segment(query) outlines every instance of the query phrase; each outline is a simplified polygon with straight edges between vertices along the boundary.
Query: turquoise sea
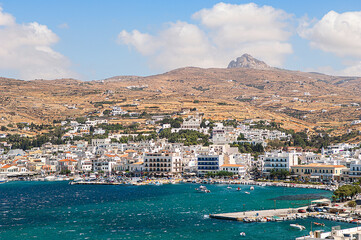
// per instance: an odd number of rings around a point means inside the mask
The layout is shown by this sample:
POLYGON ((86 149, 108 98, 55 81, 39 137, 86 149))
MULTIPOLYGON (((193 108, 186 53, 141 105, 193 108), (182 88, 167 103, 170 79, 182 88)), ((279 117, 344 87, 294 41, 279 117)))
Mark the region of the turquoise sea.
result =
MULTIPOLYGON (((212 192, 208 194, 194 192, 199 185, 189 184, 183 184, 156 186, 100 186, 70 185, 66 182, 10 182, 0 185, 0 239, 53 239, 152 239, 228 239, 292 239, 309 233, 312 219, 307 219, 294 221, 259 223, 245 223, 212 219, 208 219, 208 214, 213 213, 261 209, 284 208, 306 205, 310 199, 332 196, 330 192, 320 190, 255 186, 255 190, 248 195, 244 191, 250 191, 248 186, 240 186, 242 191, 236 191, 237 185, 228 190, 226 185, 206 185, 212 192), (288 225, 296 222, 304 225, 307 229, 303 231, 293 229, 288 225), (246 232, 246 237, 239 236, 240 232, 246 232)), ((330 230, 332 226, 350 227, 355 225, 323 220, 317 220, 325 223, 326 227, 313 227, 313 229, 321 229, 330 230)))

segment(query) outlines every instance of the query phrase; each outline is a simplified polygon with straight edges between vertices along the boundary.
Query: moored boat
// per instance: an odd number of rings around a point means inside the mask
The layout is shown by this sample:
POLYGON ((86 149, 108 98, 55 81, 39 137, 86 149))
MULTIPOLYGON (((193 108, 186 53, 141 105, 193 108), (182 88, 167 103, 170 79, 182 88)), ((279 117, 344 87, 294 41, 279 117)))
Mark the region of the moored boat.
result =
POLYGON ((297 224, 290 224, 291 227, 296 228, 300 230, 305 230, 306 229, 303 225, 297 224))
POLYGON ((314 225, 321 226, 325 226, 325 224, 323 223, 313 222, 314 225))
POLYGON ((195 189, 197 192, 208 193, 210 193, 210 189, 209 191, 205 186, 201 185, 200 187, 195 189))

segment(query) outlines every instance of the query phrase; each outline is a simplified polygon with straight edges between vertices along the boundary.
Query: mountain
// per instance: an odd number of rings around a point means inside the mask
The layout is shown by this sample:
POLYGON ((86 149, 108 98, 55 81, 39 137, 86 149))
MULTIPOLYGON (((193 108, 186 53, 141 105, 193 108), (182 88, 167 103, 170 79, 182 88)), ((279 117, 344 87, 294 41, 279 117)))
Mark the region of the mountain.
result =
POLYGON ((237 58, 236 60, 232 60, 229 64, 227 68, 250 68, 252 69, 267 70, 272 68, 269 66, 264 62, 254 58, 251 55, 247 54, 243 54, 242 56, 237 58))
MULTIPOLYGON (((244 67, 234 68, 211 68, 207 69, 191 67, 177 69, 161 74, 146 77, 134 76, 117 76, 102 80, 84 82, 71 79, 25 81, 5 78, 0 78, 0 126, 18 122, 48 123, 56 120, 87 115, 92 116, 97 116, 105 110, 117 105, 130 112, 135 112, 153 114, 169 114, 179 111, 183 108, 194 109, 205 114, 206 118, 219 119, 268 119, 282 123, 284 128, 289 128, 298 131, 306 128, 312 131, 321 129, 331 132, 343 132, 348 128, 359 129, 358 125, 350 126, 351 121, 361 118, 361 78, 331 76, 315 73, 310 73, 272 68, 255 69, 255 66, 263 66, 262 62, 247 55, 240 57, 248 61, 238 66, 253 66, 253 68, 244 67)), ((121 118, 117 117, 112 120, 122 123, 129 123, 136 122, 145 123, 147 119, 121 118)))

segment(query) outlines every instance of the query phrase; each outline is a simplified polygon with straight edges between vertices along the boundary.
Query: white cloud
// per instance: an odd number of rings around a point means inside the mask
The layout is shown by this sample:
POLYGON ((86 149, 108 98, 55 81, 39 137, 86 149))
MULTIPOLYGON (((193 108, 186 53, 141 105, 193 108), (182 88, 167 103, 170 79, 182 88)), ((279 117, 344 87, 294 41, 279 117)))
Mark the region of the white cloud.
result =
POLYGON ((312 47, 318 48, 326 52, 330 52, 340 56, 361 57, 361 12, 352 12, 338 13, 334 11, 329 11, 320 21, 314 21, 314 23, 304 22, 300 25, 299 32, 300 36, 309 40, 312 47))
POLYGON ((352 76, 361 76, 361 12, 350 12, 338 13, 334 11, 330 11, 319 20, 315 19, 311 21, 304 19, 299 26, 298 32, 301 37, 309 40, 311 47, 319 49, 325 52, 333 53, 342 59, 344 69, 336 70, 330 67, 322 67, 323 71, 322 72, 333 75, 352 76))
POLYGON ((208 67, 226 67, 229 61, 245 53, 248 53, 268 63, 273 66, 282 66, 285 56, 293 52, 291 44, 287 42, 291 34, 287 22, 293 17, 284 11, 275 9, 269 6, 260 7, 253 3, 237 5, 222 3, 214 5, 212 9, 203 9, 193 15, 193 19, 199 22, 197 25, 179 21, 174 23, 170 23, 162 30, 156 34, 152 35, 134 30, 130 32, 123 30, 118 36, 118 42, 130 46, 143 55, 148 57, 149 63, 153 68, 164 70, 187 66, 208 67))
POLYGON ((7 71, 13 71, 17 73, 19 78, 28 80, 37 78, 40 79, 50 79, 76 76, 77 75, 69 70, 70 64, 69 60, 61 54, 53 50, 51 46, 59 41, 59 37, 46 26, 35 22, 30 23, 18 24, 13 16, 7 13, 4 13, 2 8, 0 6, 0 69, 7 71))

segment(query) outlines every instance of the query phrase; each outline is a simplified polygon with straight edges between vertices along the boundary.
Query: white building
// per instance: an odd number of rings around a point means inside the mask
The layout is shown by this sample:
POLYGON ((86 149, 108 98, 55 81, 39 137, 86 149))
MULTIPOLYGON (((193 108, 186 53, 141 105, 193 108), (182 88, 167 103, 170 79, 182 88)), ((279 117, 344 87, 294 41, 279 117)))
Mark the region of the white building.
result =
POLYGON ((354 181, 360 179, 361 179, 361 161, 355 161, 350 164, 349 172, 349 176, 350 180, 354 181))
POLYGON ((174 175, 182 173, 182 158, 180 153, 173 153, 165 151, 164 152, 152 153, 145 153, 144 156, 144 171, 149 173, 150 174, 163 174, 174 175))
POLYGON ((186 119, 185 119, 181 125, 181 129, 190 130, 198 130, 200 127, 202 120, 203 119, 199 116, 190 116, 186 119))
POLYGON ((246 167, 244 165, 234 164, 223 164, 221 167, 221 171, 224 171, 231 172, 235 175, 237 175, 241 178, 244 178, 246 174, 246 167))
POLYGON ((92 146, 104 146, 110 144, 111 140, 109 139, 92 139, 92 146))
POLYGON ((78 169, 83 172, 91 172, 93 170, 93 166, 92 161, 88 160, 81 160, 79 161, 78 162, 78 169))
POLYGON ((208 172, 215 173, 219 171, 221 166, 224 164, 224 156, 222 155, 198 155, 197 160, 197 169, 198 175, 204 175, 208 173, 208 172))
POLYGON ((92 134, 97 135, 101 135, 105 134, 105 130, 101 128, 96 128, 98 129, 94 129, 94 133, 92 134))
POLYGON ((113 108, 111 114, 114 116, 118 115, 122 115, 127 114, 127 111, 123 110, 120 106, 113 106, 113 108))
POLYGON ((297 165, 298 163, 298 157, 296 154, 292 153, 268 153, 262 157, 263 159, 263 174, 269 174, 272 170, 279 171, 283 170, 290 171, 291 166, 297 165))
POLYGON ((92 161, 93 167, 94 172, 102 172, 110 174, 112 171, 113 167, 116 163, 115 161, 111 161, 103 159, 95 159, 92 161))

